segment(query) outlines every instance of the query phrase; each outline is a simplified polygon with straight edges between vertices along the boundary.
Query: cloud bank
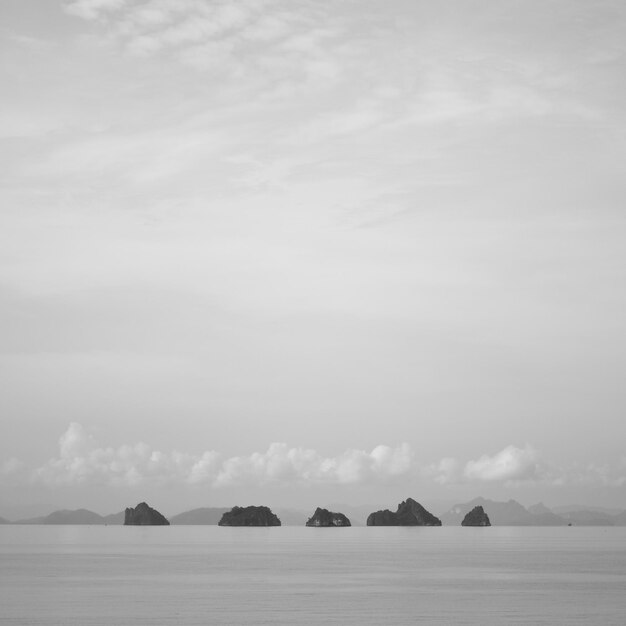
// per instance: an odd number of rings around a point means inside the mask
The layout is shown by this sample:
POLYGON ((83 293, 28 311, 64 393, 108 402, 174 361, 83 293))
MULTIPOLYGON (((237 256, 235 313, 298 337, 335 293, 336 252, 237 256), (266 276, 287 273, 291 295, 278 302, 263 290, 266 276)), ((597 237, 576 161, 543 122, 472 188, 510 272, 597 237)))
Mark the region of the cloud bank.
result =
POLYGON ((49 485, 67 485, 87 483, 134 486, 150 481, 161 482, 182 482, 190 484, 207 484, 214 487, 248 484, 289 483, 357 484, 372 481, 383 481, 408 474, 413 468, 411 448, 405 443, 394 448, 380 444, 370 451, 350 449, 335 457, 326 457, 311 449, 289 447, 283 443, 272 443, 265 452, 256 452, 249 455, 225 458, 213 449, 197 456, 176 451, 162 452, 143 442, 116 447, 101 447, 80 423, 73 422, 59 440, 59 455, 34 471, 34 479, 49 485))
POLYGON ((557 484, 563 481, 563 471, 549 464, 541 458, 538 452, 532 447, 527 445, 523 448, 510 445, 492 455, 485 454, 474 460, 467 461, 464 465, 456 459, 448 457, 444 458, 438 463, 427 466, 424 471, 425 475, 431 477, 437 484, 482 483, 502 483, 508 486, 513 486, 525 483, 557 484))
POLYGON ((541 477, 538 455, 531 447, 527 446, 522 449, 512 446, 508 446, 493 456, 483 455, 478 459, 467 463, 464 470, 464 476, 468 479, 488 482, 497 481, 512 481, 535 480, 541 477))
POLYGON ((399 480, 431 481, 441 486, 456 485, 498 484, 513 488, 526 485, 540 485, 556 487, 567 485, 599 485, 609 487, 626 486, 626 456, 612 464, 590 463, 584 466, 560 467, 547 461, 531 446, 517 447, 512 444, 493 454, 485 454, 464 463, 452 457, 446 457, 432 464, 420 464, 408 442, 395 446, 379 445, 370 450, 348 449, 335 456, 324 456, 314 449, 290 446, 280 442, 271 443, 266 451, 227 457, 213 449, 196 455, 175 450, 167 452, 158 450, 146 443, 124 444, 117 447, 104 447, 79 423, 73 421, 58 440, 58 455, 31 471, 15 456, 0 463, 0 475, 14 483, 30 475, 32 482, 49 486, 104 485, 118 487, 132 487, 150 484, 175 484, 200 485, 218 489, 236 486, 296 485, 350 485, 387 484, 399 480))

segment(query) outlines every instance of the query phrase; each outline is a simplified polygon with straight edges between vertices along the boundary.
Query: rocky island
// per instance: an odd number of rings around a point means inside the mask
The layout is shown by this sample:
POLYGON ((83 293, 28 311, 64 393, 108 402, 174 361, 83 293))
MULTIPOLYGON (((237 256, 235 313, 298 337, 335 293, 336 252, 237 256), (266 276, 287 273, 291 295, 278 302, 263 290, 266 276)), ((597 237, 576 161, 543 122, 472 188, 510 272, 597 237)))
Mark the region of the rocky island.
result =
POLYGON ((124 525, 139 525, 146 526, 150 525, 161 526, 166 526, 170 525, 168 520, 159 512, 152 508, 146 502, 141 502, 134 508, 126 508, 125 510, 124 525))
POLYGON ((310 517, 304 526, 311 527, 347 527, 351 526, 350 520, 342 513, 331 512, 326 509, 323 509, 318 507, 311 518, 310 517))
POLYGON ((375 512, 370 514, 367 519, 367 526, 441 526, 442 522, 411 497, 399 504, 396 512, 385 510, 375 512))
POLYGON ((475 506, 471 511, 467 513, 463 520, 461 524, 463 526, 486 527, 491 525, 488 515, 485 512, 482 506, 475 506))
POLYGON ((253 506, 243 507, 235 506, 229 511, 224 513, 218 524, 220 526, 239 526, 258 527, 281 526, 281 521, 267 506, 253 506))

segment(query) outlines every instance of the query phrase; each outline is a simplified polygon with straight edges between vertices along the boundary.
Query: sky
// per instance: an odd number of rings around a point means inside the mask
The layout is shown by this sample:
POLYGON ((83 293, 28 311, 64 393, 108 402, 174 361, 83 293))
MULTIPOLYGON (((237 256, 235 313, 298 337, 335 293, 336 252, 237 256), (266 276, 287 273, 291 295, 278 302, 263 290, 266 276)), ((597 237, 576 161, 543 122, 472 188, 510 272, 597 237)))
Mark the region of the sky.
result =
POLYGON ((170 514, 194 507, 257 504, 311 508, 331 502, 393 506, 407 497, 441 506, 479 496, 552 504, 579 502, 626 508, 626 207, 626 5, 620 0, 237 0, 2 0, 0 18, 0 517, 84 507, 106 514, 144 500, 170 514))

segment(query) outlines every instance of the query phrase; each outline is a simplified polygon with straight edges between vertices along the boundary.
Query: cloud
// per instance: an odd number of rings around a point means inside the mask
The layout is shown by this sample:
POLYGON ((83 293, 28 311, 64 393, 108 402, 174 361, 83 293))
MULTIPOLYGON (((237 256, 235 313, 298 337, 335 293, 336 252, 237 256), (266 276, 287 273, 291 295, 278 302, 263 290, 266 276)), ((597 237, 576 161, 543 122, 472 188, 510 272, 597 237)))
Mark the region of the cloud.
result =
POLYGON ((68 459, 83 456, 91 450, 94 446, 94 441, 92 436, 88 434, 80 424, 73 422, 68 429, 59 439, 59 449, 61 458, 68 459))
POLYGON ((362 483, 372 480, 381 480, 404 475, 410 472, 412 465, 412 453, 407 443, 395 448, 382 445, 377 446, 370 452, 351 449, 336 457, 323 457, 313 449, 289 448, 283 443, 272 443, 265 453, 255 453, 246 457, 234 457, 224 461, 216 480, 216 485, 224 485, 257 482, 294 482, 317 483, 350 484, 362 483))
POLYGON ((445 457, 437 463, 427 466, 423 472, 426 476, 432 478, 437 483, 443 485, 451 483, 455 483, 459 481, 460 473, 460 465, 458 461, 451 457, 445 457))
POLYGON ((209 451, 197 459, 189 455, 175 451, 167 453, 161 452, 142 442, 131 445, 125 444, 118 447, 100 447, 92 436, 79 423, 73 422, 59 439, 59 455, 34 471, 34 480, 52 485, 93 484, 104 484, 134 486, 150 480, 163 483, 180 481, 197 482, 213 453, 209 451))
POLYGON ((59 440, 59 455, 34 471, 34 480, 50 485, 101 484, 134 486, 148 482, 169 483, 204 484, 217 487, 245 484, 259 485, 271 483, 288 484, 322 483, 327 484, 353 484, 371 481, 384 481, 406 475, 412 471, 414 457, 407 443, 394 448, 384 445, 376 446, 371 452, 350 449, 335 457, 324 457, 314 450, 302 448, 290 448, 284 443, 272 443, 265 452, 255 452, 247 456, 235 456, 224 459, 215 450, 207 451, 199 455, 155 450, 146 443, 127 444, 117 447, 100 447, 92 436, 79 423, 73 422, 59 440))
POLYGON ((529 445, 522 449, 511 445, 492 456, 484 455, 476 460, 470 461, 466 464, 463 474, 469 480, 490 482, 503 481, 517 481, 534 480, 540 477, 539 463, 537 454, 529 445))
POLYGON ((457 459, 450 457, 446 457, 421 469, 421 474, 440 485, 482 483, 499 483, 509 487, 532 484, 539 484, 552 487, 573 486, 594 486, 621 487, 626 485, 626 456, 613 463, 592 463, 561 466, 545 459, 531 446, 527 445, 522 448, 510 445, 492 455, 485 454, 475 460, 470 460, 464 464, 457 459))
POLYGON ((485 454, 475 460, 469 460, 464 465, 457 459, 450 457, 443 458, 437 463, 432 464, 424 468, 423 474, 440 485, 480 482, 502 483, 509 486, 524 482, 538 482, 554 484, 562 484, 564 474, 563 470, 550 465, 540 458, 536 450, 528 445, 521 449, 511 444, 493 455, 485 454))
MULTIPOLYGON (((566 485, 621 487, 626 485, 626 457, 613 464, 593 464, 563 468, 547 462, 529 444, 522 448, 511 445, 492 455, 485 454, 464 464, 454 457, 444 457, 438 462, 423 466, 419 465, 409 444, 403 443, 397 446, 378 445, 370 451, 350 448, 335 456, 325 456, 313 449, 301 447, 289 447, 286 443, 274 442, 265 451, 227 457, 214 450, 193 454, 177 451, 160 451, 143 442, 104 448, 80 423, 73 422, 58 440, 58 455, 30 473, 33 481, 52 486, 69 485, 103 485, 129 487, 148 484, 204 485, 213 488, 224 488, 236 486, 297 485, 351 485, 394 482, 401 479, 422 477, 443 486, 452 484, 497 483, 510 487, 526 484, 541 484, 556 487, 566 485)), ((27 468, 20 460, 11 457, 0 464, 0 476, 16 478, 27 476, 27 468)))
POLYGON ((246 85, 256 92, 282 93, 281 87, 288 85, 287 94, 299 85, 335 83, 341 73, 341 61, 336 47, 346 48, 346 36, 343 23, 336 11, 321 4, 290 3, 279 0, 241 0, 236 3, 204 0, 146 0, 128 3, 123 0, 76 0, 64 6, 67 13, 89 21, 98 20, 102 22, 101 38, 103 43, 114 43, 130 54, 141 57, 152 57, 165 54, 194 69, 219 76, 223 88, 225 82, 240 90, 246 85))
POLYGON ((74 0, 67 3, 62 7, 68 14, 76 16, 86 20, 96 20, 102 17, 107 13, 120 9, 127 4, 127 0, 74 0))

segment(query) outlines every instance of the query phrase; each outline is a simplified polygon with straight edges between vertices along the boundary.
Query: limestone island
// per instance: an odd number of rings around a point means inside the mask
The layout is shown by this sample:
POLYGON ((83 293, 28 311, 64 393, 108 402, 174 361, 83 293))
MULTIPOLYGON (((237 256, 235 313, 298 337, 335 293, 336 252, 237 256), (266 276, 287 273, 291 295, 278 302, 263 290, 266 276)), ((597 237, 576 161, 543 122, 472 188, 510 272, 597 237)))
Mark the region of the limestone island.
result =
POLYGON ((351 526, 350 520, 342 513, 331 512, 326 509, 323 509, 318 507, 311 518, 310 517, 304 526, 311 527, 347 527, 351 526))
POLYGON ((134 525, 149 526, 153 525, 158 526, 166 526, 170 525, 168 520, 159 512, 152 508, 146 502, 141 502, 134 508, 126 508, 125 510, 124 525, 134 525))
POLYGON ((486 527, 491 526, 491 524, 488 516, 485 512, 482 506, 476 506, 469 512, 465 516, 461 524, 463 526, 486 527))
POLYGON ((223 513, 222 517, 218 524, 220 526, 237 526, 258 527, 281 526, 281 521, 267 506, 253 506, 243 507, 235 506, 230 511, 223 513))
POLYGON ((411 497, 399 504, 396 512, 385 510, 375 512, 370 514, 367 519, 367 526, 441 526, 442 522, 411 497))

